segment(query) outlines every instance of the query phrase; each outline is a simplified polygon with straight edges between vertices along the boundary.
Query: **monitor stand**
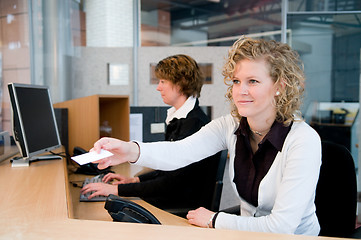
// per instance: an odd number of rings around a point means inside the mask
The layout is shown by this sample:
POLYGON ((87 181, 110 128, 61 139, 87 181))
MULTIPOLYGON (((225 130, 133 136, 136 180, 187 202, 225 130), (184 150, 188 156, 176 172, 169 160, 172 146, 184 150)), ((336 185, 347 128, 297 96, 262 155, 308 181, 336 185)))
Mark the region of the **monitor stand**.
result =
POLYGON ((10 160, 10 161, 12 165, 12 167, 28 167, 30 163, 29 158, 22 158, 15 157, 10 160))
POLYGON ((62 159, 62 157, 57 155, 49 154, 50 155, 46 155, 34 156, 29 158, 25 157, 26 158, 20 157, 16 157, 11 159, 12 167, 25 167, 29 166, 31 162, 47 160, 57 160, 62 159))

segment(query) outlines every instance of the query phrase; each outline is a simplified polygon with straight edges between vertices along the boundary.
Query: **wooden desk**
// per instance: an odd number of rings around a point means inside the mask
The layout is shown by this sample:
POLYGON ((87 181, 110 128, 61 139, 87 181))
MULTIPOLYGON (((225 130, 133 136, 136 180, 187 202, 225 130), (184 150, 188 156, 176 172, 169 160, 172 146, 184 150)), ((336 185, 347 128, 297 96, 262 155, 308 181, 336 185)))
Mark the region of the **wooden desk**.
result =
MULTIPOLYGON (((71 218, 78 219, 91 220, 95 220, 112 221, 112 219, 108 213, 104 208, 104 202, 79 202, 80 188, 73 186, 72 182, 80 185, 86 177, 93 177, 81 174, 75 174, 70 171, 68 179, 69 184, 68 185, 68 197, 71 201, 68 202, 69 216, 71 218)), ((186 219, 179 217, 164 211, 153 206, 144 201, 139 198, 126 198, 133 201, 144 207, 148 210, 153 213, 162 224, 169 225, 189 226, 193 227, 195 226, 190 225, 186 219)), ((126 176, 133 176, 140 172, 144 170, 144 168, 139 166, 131 165, 126 163, 116 166, 112 167, 112 170, 119 174, 126 176)))
MULTIPOLYGON (((275 234, 199 228, 191 226, 186 226, 164 225, 142 224, 113 222, 109 221, 72 219, 68 217, 68 209, 66 184, 69 177, 65 173, 64 160, 54 160, 31 163, 29 167, 16 168, 12 168, 9 161, 6 160, 0 163, 0 190, 1 194, 0 201, 0 239, 78 239, 130 239, 134 240, 155 239, 159 240, 180 239, 205 239, 209 240, 218 239, 226 240, 231 239, 251 239, 288 240, 333 239, 306 236, 302 236, 275 234)), ((149 208, 161 221, 165 221, 169 218, 178 219, 180 218, 166 214, 162 216, 162 211, 155 208, 149 208)))

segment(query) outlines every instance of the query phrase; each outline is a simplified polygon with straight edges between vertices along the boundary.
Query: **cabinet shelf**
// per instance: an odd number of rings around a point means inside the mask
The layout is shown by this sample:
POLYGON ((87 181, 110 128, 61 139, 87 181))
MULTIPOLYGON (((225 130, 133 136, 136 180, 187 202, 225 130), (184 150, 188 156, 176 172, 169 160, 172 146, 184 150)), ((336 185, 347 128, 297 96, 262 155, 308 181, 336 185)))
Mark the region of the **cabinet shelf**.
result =
POLYGON ((93 95, 86 97, 80 98, 54 104, 54 108, 68 108, 68 135, 69 149, 71 155, 75 146, 81 147, 87 150, 93 147, 94 142, 100 138, 100 126, 105 120, 112 129, 111 137, 121 139, 125 141, 129 141, 129 115, 130 111, 129 104, 129 97, 120 95, 93 95))

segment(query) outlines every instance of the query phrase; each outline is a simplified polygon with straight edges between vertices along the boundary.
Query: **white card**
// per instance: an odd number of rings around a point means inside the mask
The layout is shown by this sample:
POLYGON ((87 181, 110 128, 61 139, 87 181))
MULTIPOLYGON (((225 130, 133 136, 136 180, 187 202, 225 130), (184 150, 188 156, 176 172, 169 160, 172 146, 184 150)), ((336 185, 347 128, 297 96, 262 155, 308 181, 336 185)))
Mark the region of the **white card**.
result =
POLYGON ((101 149, 100 153, 99 154, 95 152, 90 152, 80 155, 78 155, 70 158, 72 159, 78 163, 80 165, 84 165, 84 164, 92 162, 98 160, 108 157, 112 156, 113 154, 110 152, 106 150, 101 149))

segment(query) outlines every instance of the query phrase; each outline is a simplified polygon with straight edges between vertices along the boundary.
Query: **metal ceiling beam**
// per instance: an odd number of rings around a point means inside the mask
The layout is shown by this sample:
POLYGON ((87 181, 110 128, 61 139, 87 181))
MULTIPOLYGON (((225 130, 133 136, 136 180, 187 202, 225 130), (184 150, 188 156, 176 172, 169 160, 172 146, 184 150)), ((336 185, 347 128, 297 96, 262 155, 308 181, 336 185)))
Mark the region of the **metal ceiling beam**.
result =
POLYGON ((220 20, 208 21, 205 23, 197 23, 190 26, 181 26, 181 23, 175 24, 172 25, 175 26, 180 26, 181 29, 186 30, 191 30, 199 29, 205 27, 212 26, 220 24, 228 23, 230 22, 237 21, 248 18, 253 18, 258 20, 267 21, 267 23, 269 23, 277 25, 281 25, 281 21, 276 21, 271 19, 267 17, 267 15, 281 13, 281 7, 277 8, 279 9, 274 9, 262 11, 254 13, 249 13, 243 14, 233 17, 225 18, 220 20))

